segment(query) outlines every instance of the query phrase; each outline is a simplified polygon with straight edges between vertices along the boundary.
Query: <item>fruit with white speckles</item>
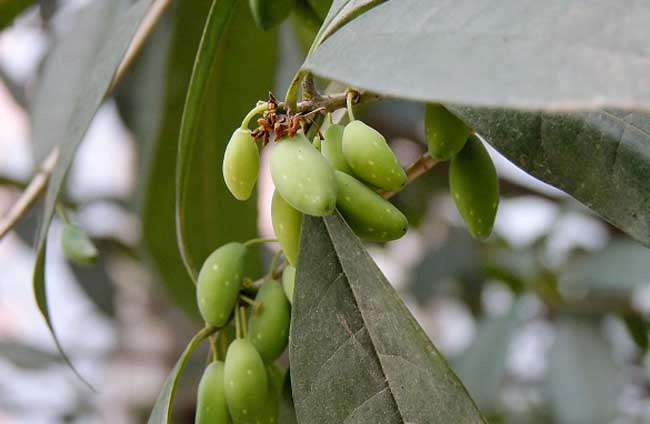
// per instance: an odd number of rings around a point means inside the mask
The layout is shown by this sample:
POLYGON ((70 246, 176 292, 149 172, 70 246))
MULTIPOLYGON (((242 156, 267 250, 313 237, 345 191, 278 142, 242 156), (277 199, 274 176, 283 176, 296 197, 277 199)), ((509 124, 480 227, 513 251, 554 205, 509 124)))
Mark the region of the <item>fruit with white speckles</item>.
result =
POLYGON ((334 210, 336 202, 337 188, 333 170, 328 161, 312 145, 303 134, 299 133, 294 136, 281 139, 272 149, 270 162, 272 179, 278 192, 293 207, 303 213, 315 216, 323 216, 331 214, 334 210))
POLYGON ((225 360, 224 375, 225 395, 230 413, 234 422, 249 422, 263 411, 269 395, 269 384, 265 365, 259 353, 250 341, 246 339, 237 339, 230 344, 225 360))
POLYGON ((226 424, 230 423, 230 419, 224 391, 224 362, 216 361, 209 364, 205 370, 201 378, 198 389, 195 424, 226 424))
POLYGON ((260 157, 258 148, 250 130, 238 128, 232 135, 225 152, 222 167, 223 174, 226 185, 235 198, 243 201, 249 198, 255 186, 258 177, 260 157))
POLYGON ((293 295, 295 284, 296 268, 290 265, 288 265, 284 270, 282 276, 282 282, 284 291, 286 296, 290 303, 294 302, 293 301, 293 295))
POLYGON ((377 131, 359 120, 355 120, 346 125, 342 138, 342 150, 344 158, 353 171, 355 176, 361 180, 383 190, 392 191, 400 190, 406 183, 407 177, 405 172, 394 153, 388 145, 384 137, 377 131))
POLYGON ((490 235, 496 215, 499 199, 499 183, 495 167, 487 151, 480 140, 475 136, 471 136, 461 151, 452 159, 449 171, 449 181, 451 194, 461 215, 466 223, 471 234, 477 238, 485 238, 490 235))
POLYGON ((272 223, 275 235, 279 242, 289 263, 293 265, 297 264, 300 243, 301 227, 303 217, 302 213, 287 203, 282 197, 277 190, 273 194, 271 210, 272 223))
POLYGON ((197 299, 200 312, 206 323, 216 326, 222 326, 226 324, 237 301, 241 287, 244 268, 244 261, 246 249, 242 243, 232 242, 217 248, 205 261, 199 273, 197 283, 197 299))
POLYGON ((65 257, 75 263, 82 265, 86 265, 94 263, 97 258, 98 252, 95 246, 84 230, 72 224, 65 224, 62 230, 61 237, 61 246, 65 257))
POLYGON ((345 127, 343 125, 331 124, 325 132, 325 138, 321 145, 321 152, 328 160, 334 169, 340 171, 351 174, 352 170, 346 161, 342 151, 342 140, 345 127))
POLYGON ((268 280, 261 287, 255 299, 261 305, 251 315, 248 327, 248 337, 257 350, 264 361, 268 363, 280 356, 287 346, 289 332, 290 316, 290 305, 285 295, 282 285, 277 280, 268 280))
POLYGON ((337 202, 337 208, 355 233, 361 238, 371 241, 383 242, 400 238, 407 232, 408 222, 405 216, 392 204, 375 192, 353 177, 337 170, 336 176, 339 187, 339 194, 337 202))
POLYGON ((470 133, 470 129, 458 118, 450 112, 443 106, 439 104, 427 104, 425 107, 425 127, 429 153, 434 158, 441 160, 448 160, 459 152, 463 147, 470 133))

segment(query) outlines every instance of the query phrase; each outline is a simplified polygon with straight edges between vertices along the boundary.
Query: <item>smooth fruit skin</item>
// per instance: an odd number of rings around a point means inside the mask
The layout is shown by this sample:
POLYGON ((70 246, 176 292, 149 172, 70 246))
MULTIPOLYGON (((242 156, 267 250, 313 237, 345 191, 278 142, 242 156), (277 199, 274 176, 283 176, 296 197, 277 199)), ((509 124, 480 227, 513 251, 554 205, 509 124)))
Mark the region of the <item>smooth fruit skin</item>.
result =
POLYGON ((300 243, 301 227, 303 214, 284 200, 276 189, 273 195, 271 209, 272 225, 276 236, 289 263, 293 265, 297 265, 300 243))
POLYGON ((225 396, 224 385, 224 362, 217 361, 209 364, 205 370, 198 386, 198 391, 195 424, 230 424, 229 413, 225 396))
POLYGON ((262 412, 269 397, 267 372, 263 361, 256 349, 248 339, 237 339, 230 344, 226 357, 224 372, 225 395, 230 413, 234 422, 249 422, 262 412))
POLYGON ((288 341, 290 318, 290 305, 285 295, 282 285, 277 280, 268 280, 262 286, 258 292, 255 300, 261 304, 259 308, 251 314, 248 327, 248 337, 259 353, 263 360, 267 363, 271 362, 280 356, 284 351, 287 345, 288 341))
POLYGON ((284 291, 288 301, 292 304, 293 295, 295 284, 296 268, 290 265, 288 265, 284 270, 282 276, 282 282, 284 291))
POLYGON ((345 126, 336 124, 331 124, 325 132, 325 138, 321 145, 321 152, 328 160, 333 168, 336 170, 350 174, 353 172, 351 168, 346 161, 342 151, 342 139, 345 126))
POLYGON ((425 107, 425 130, 428 143, 428 148, 430 155, 434 158, 441 160, 448 160, 459 152, 463 147, 470 133, 470 128, 465 125, 463 121, 458 118, 440 104, 427 104, 425 107))
POLYGON ((342 144, 342 150, 344 158, 353 171, 355 176, 367 183, 384 190, 395 191, 403 187, 406 183, 407 175, 383 136, 377 131, 359 120, 355 120, 346 125, 343 133, 342 144))
POLYGON ((281 139, 273 148, 270 159, 271 173, 273 181, 278 192, 291 206, 303 213, 315 216, 323 216, 331 214, 334 210, 336 202, 337 188, 333 170, 329 163, 312 145, 303 134, 299 133, 294 136, 281 139))
POLYGON ((62 230, 61 237, 61 247, 66 258, 80 265, 86 265, 95 263, 98 253, 96 248, 84 230, 72 224, 65 224, 62 230))
POLYGON ((259 171, 260 156, 258 148, 250 130, 239 128, 233 133, 225 151, 222 169, 225 182, 229 190, 236 199, 243 201, 248 199, 251 195, 256 183, 259 171))
POLYGON ((261 29, 266 30, 270 29, 278 25, 288 17, 295 5, 296 0, 249 0, 249 3, 254 20, 261 29))
POLYGON ((472 136, 468 140, 462 150, 452 158, 449 171, 449 178, 450 190, 458 210, 465 221, 471 234, 477 238, 485 238, 490 235, 495 219, 499 201, 499 186, 498 177, 493 163, 487 151, 480 140, 476 136, 472 136))
POLYGON ((219 247, 205 261, 199 273, 197 283, 197 298, 199 310, 206 323, 216 326, 222 326, 226 324, 237 301, 241 287, 244 268, 244 261, 246 249, 242 243, 232 242, 219 247))
POLYGON ((408 222, 405 216, 393 205, 378 194, 353 177, 337 170, 336 176, 339 187, 339 196, 337 202, 338 209, 354 232, 362 239, 379 242, 394 240, 402 237, 408 229, 408 222))

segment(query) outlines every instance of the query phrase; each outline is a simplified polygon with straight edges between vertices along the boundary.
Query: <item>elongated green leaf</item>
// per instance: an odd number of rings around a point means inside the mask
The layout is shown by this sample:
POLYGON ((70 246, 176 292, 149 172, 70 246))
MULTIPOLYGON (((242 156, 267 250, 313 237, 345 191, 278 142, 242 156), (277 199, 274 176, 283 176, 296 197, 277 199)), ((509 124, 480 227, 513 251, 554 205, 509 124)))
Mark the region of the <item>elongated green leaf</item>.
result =
POLYGON ((58 355, 35 348, 17 341, 7 340, 0 340, 0 358, 4 359, 21 368, 30 369, 44 369, 51 365, 60 363, 62 359, 58 355))
POLYGON ((198 140, 198 135, 200 114, 207 96, 207 87, 217 56, 219 42, 235 5, 235 0, 213 0, 199 45, 190 81, 182 117, 178 147, 178 153, 176 171, 176 230, 180 254, 189 275, 194 279, 198 273, 195 262, 189 253, 189 236, 186 232, 186 224, 185 213, 188 206, 186 202, 191 188, 190 183, 192 160, 198 140))
POLYGON ((302 240, 292 314, 290 351, 292 387, 299 422, 312 424, 329 423, 484 423, 480 413, 462 385, 432 344, 365 250, 363 246, 339 216, 321 218, 306 217, 303 223, 302 240))
MULTIPOLYGON (((263 32, 255 27, 247 3, 242 1, 237 3, 220 39, 202 103, 198 110, 198 127, 192 131, 194 144, 191 151, 184 151, 185 186, 182 218, 188 257, 198 266, 219 245, 232 240, 242 241, 256 236, 257 211, 255 195, 247 202, 238 202, 228 192, 221 173, 221 163, 226 144, 233 130, 239 126, 244 115, 255 105, 256 101, 267 96, 269 88, 273 85, 277 46, 277 33, 263 32)), ((175 204, 176 190, 174 169, 177 163, 180 124, 194 62, 203 27, 210 8, 210 2, 178 2, 177 19, 168 68, 165 107, 160 132, 152 156, 145 195, 143 213, 143 234, 146 245, 171 296, 187 311, 196 313, 196 299, 193 286, 179 254, 175 228, 175 204)), ((261 258, 257 249, 247 260, 248 272, 254 275, 261 267, 261 258)))
POLYGON ((27 9, 34 4, 35 0, 0 0, 0 31, 12 23, 15 18, 27 9))
POLYGON ((579 423, 604 424, 613 422, 617 414, 617 402, 621 388, 621 377, 611 357, 609 347, 594 322, 587 319, 565 317, 558 322, 556 339, 549 355, 549 369, 547 379, 547 387, 555 422, 566 423, 579 423))
MULTIPOLYGON (((63 107, 69 111, 56 125, 64 127, 65 131, 55 130, 47 136, 52 137, 52 146, 59 146, 59 159, 49 181, 45 203, 42 226, 39 232, 35 265, 33 275, 33 289, 38 307, 45 320, 57 347, 68 363, 72 366, 63 351, 52 324, 48 305, 45 281, 46 248, 48 232, 65 176, 74 156, 75 152, 103 99, 109 87, 114 74, 126 51, 131 40, 151 3, 149 0, 140 0, 133 4, 127 0, 94 5, 93 7, 104 8, 104 14, 100 15, 102 20, 108 21, 106 32, 95 47, 95 56, 92 62, 85 63, 85 77, 76 82, 75 95, 68 95, 65 100, 73 103, 62 105, 51 105, 52 109, 63 107)), ((44 82, 57 83, 46 75, 49 73, 61 73, 60 69, 52 65, 45 71, 44 82)), ((42 85, 41 90, 49 90, 47 85, 42 85)), ((75 35, 79 37, 85 36, 83 32, 75 35)), ((59 66, 68 66, 60 61, 59 66)), ((41 141, 36 137, 36 144, 41 141)))
MULTIPOLYGON (((342 26, 310 55, 304 66, 322 76, 388 95, 422 101, 434 100, 460 104, 570 110, 606 106, 650 109, 650 77, 647 72, 650 55, 645 43, 650 33, 650 10, 642 3, 589 2, 500 0, 484 5, 470 0, 433 2, 429 0, 401 0, 382 3, 342 26)), ((328 24, 337 5, 348 3, 367 3, 371 0, 339 0, 334 3, 327 20, 328 24)))
POLYGON ((148 420, 148 424, 166 424, 171 422, 174 398, 179 381, 186 364, 190 356, 197 346, 205 339, 215 332, 215 328, 211 327, 206 327, 196 334, 192 339, 165 380, 148 420))

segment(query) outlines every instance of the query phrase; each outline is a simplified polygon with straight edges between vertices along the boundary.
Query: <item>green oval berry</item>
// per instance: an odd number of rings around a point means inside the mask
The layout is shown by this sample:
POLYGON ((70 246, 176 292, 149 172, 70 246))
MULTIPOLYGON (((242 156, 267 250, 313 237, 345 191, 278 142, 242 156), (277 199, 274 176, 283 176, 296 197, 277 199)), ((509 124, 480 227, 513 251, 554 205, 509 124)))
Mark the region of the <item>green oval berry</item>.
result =
POLYGON ((295 5, 296 0, 250 0, 249 3, 254 20, 261 29, 266 30, 270 29, 278 25, 289 16, 295 5))
POLYGON ((452 196, 461 215, 467 224, 470 232, 475 238, 485 238, 491 233, 497 211, 499 199, 499 188, 498 177, 493 163, 487 151, 480 140, 475 136, 471 136, 461 151, 452 158, 449 171, 449 183, 452 196))
POLYGON ((199 383, 197 400, 195 424, 226 424, 230 423, 229 413, 224 390, 224 362, 217 361, 209 364, 205 370, 199 383))
POLYGON ((262 412, 269 396, 267 372, 262 359, 258 352, 248 339, 237 339, 230 344, 226 357, 224 371, 225 394, 229 410, 234 422, 249 421, 262 412))
POLYGON ((470 130, 464 123, 464 122, 451 113, 443 106, 439 104, 427 104, 425 107, 425 127, 428 144, 428 150, 432 157, 441 160, 448 160, 455 155, 461 150, 470 134, 470 130))
POLYGON ((241 287, 244 268, 245 246, 241 243, 232 242, 224 245, 215 250, 205 261, 199 273, 197 283, 197 298, 199 310, 205 322, 215 326, 222 326, 228 322, 231 313, 237 301, 241 287))
POLYGON ((81 265, 86 265, 95 263, 98 253, 97 249, 85 231, 79 227, 71 224, 64 224, 61 235, 61 246, 65 257, 71 261, 81 265))
POLYGON ((275 234, 286 257, 290 264, 297 264, 300 244, 301 227, 303 216, 301 212, 294 208, 285 201, 276 189, 272 199, 271 211, 272 223, 275 234))
POLYGON ((381 189, 389 191, 396 191, 406 184, 407 176, 395 155, 388 145, 384 137, 377 131, 359 120, 355 120, 346 125, 343 133, 342 144, 342 150, 345 160, 359 179, 381 189))
POLYGON ((322 144, 321 152, 328 160, 334 169, 343 172, 350 174, 353 172, 343 155, 342 148, 342 140, 345 127, 343 125, 331 124, 325 132, 325 138, 322 144))
POLYGON ((225 151, 222 168, 224 179, 229 190, 236 199, 244 201, 250 197, 256 183, 259 171, 259 167, 260 157, 258 148, 250 130, 239 128, 233 133, 225 151))
POLYGON ((294 208, 304 213, 315 216, 323 216, 331 214, 335 209, 337 188, 333 170, 326 159, 316 150, 303 134, 299 133, 295 137, 281 139, 274 147, 271 153, 270 165, 272 178, 276 188, 282 197, 294 208))
POLYGON ((343 216, 348 224, 359 237, 367 240, 380 242, 394 240, 400 238, 407 232, 408 222, 405 216, 393 205, 378 194, 353 177, 336 170, 336 176, 339 186, 339 196, 337 202, 337 208, 343 216))
POLYGON ((282 282, 284 291, 286 296, 291 304, 293 300, 293 295, 295 284, 296 267, 289 265, 284 269, 282 276, 282 282))
POLYGON ((282 354, 286 347, 288 340, 290 317, 290 305, 285 295, 282 285, 277 280, 269 280, 262 285, 255 299, 261 305, 254 311, 249 320, 248 331, 248 337, 257 350, 264 361, 268 363, 274 360, 282 354))

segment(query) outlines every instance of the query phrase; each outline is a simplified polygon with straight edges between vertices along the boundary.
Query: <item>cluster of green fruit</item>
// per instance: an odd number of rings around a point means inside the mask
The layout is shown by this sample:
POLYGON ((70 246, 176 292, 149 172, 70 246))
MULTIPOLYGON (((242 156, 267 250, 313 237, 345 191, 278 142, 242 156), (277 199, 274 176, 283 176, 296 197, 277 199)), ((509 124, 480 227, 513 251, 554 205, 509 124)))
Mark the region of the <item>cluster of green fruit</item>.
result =
POLYGON ((246 252, 250 243, 232 242, 219 247, 203 263, 197 279, 197 297, 200 314, 206 323, 221 329, 215 345, 223 347, 225 352, 222 358, 215 351, 215 358, 206 369, 199 385, 196 422, 216 424, 233 422, 238 423, 276 423, 278 398, 282 385, 283 373, 274 362, 284 351, 288 342, 290 319, 290 306, 295 276, 295 268, 288 266, 283 270, 282 283, 269 277, 264 280, 259 288, 243 278, 246 252), (256 291, 254 300, 247 296, 256 291))

